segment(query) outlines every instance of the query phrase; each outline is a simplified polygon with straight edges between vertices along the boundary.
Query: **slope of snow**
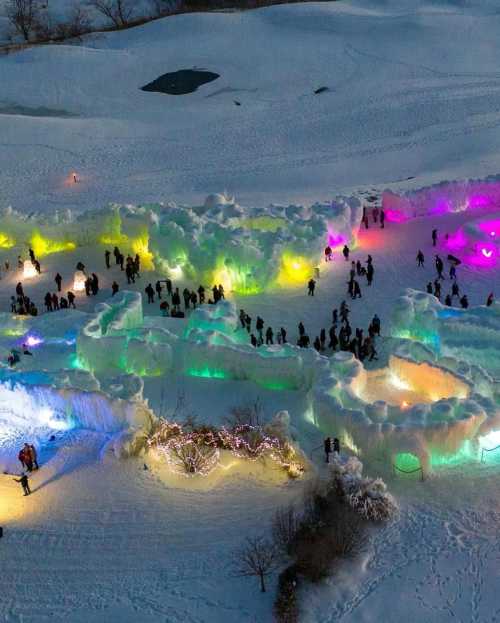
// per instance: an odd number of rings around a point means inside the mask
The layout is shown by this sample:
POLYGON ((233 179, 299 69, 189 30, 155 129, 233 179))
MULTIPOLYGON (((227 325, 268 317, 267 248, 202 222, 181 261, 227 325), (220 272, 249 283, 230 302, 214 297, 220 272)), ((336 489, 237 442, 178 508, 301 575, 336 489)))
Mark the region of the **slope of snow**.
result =
POLYGON ((129 31, 87 37, 81 45, 44 46, 0 58, 1 105, 54 109, 75 117, 0 114, 0 202, 25 210, 100 207, 110 201, 133 202, 167 199, 191 201, 224 188, 238 194, 243 204, 264 205, 273 200, 284 203, 327 199, 346 188, 391 184, 414 176, 421 183, 495 173, 500 169, 496 150, 498 131, 498 15, 493 1, 477 4, 412 2, 356 0, 349 2, 285 5, 251 12, 194 14, 164 19, 129 31), (141 92, 140 87, 166 72, 198 66, 221 74, 219 79, 184 97, 141 92), (82 179, 78 188, 63 185, 68 174, 76 168, 82 179), (331 90, 317 96, 312 92, 323 85, 331 90))

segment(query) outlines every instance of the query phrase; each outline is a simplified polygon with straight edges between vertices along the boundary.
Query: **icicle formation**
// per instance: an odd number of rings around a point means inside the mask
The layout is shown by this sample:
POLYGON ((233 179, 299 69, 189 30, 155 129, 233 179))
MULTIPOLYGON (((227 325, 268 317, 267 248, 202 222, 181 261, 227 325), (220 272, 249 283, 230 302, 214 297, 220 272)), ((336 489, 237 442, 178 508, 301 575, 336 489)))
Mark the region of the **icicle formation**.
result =
POLYGON ((345 463, 336 458, 329 464, 335 485, 346 499, 349 505, 367 520, 378 522, 387 521, 397 516, 399 508, 395 498, 388 492, 385 482, 380 478, 362 477, 363 464, 355 457, 351 457, 345 463))

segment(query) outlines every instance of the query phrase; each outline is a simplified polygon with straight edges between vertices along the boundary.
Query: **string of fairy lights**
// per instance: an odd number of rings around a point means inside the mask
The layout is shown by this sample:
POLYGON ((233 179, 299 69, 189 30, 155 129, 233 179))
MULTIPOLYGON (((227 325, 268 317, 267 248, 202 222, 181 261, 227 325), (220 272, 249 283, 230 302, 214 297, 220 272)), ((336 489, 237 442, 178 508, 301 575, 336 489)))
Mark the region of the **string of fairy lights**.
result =
POLYGON ((229 451, 239 459, 254 461, 264 458, 269 458, 275 462, 292 477, 298 477, 304 470, 303 462, 290 441, 279 436, 269 434, 264 427, 245 424, 229 428, 214 429, 206 427, 193 430, 185 430, 181 425, 163 420, 148 441, 148 446, 161 452, 172 471, 183 476, 207 476, 220 464, 221 450, 229 451))

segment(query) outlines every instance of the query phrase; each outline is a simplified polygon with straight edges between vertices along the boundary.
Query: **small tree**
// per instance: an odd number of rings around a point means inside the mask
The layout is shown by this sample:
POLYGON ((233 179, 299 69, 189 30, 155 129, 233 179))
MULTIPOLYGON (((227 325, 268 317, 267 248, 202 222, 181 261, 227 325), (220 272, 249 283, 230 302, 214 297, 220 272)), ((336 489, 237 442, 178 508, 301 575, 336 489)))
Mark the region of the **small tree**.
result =
POLYGON ((275 545, 264 537, 260 536, 246 539, 245 545, 235 553, 234 562, 235 574, 241 576, 257 576, 260 580, 261 592, 266 592, 265 578, 276 570, 280 561, 279 552, 275 545))
POLYGON ((36 30, 40 21, 40 12, 41 8, 38 0, 9 0, 7 7, 7 18, 15 31, 23 37, 25 41, 29 41, 30 37, 36 30))
POLYGON ((88 5, 96 10, 110 20, 116 28, 123 28, 127 26, 134 12, 134 0, 89 0, 88 5))

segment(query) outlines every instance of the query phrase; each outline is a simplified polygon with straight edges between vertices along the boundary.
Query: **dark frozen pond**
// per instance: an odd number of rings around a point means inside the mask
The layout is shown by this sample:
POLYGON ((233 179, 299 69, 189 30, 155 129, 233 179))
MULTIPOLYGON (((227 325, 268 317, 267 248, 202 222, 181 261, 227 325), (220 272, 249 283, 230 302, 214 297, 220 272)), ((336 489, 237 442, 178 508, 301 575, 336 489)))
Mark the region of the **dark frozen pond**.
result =
POLYGON ((192 93, 196 91, 202 85, 213 81, 220 77, 219 74, 202 70, 181 70, 164 74, 152 82, 142 87, 141 90, 149 92, 158 92, 173 95, 180 95, 192 93))

